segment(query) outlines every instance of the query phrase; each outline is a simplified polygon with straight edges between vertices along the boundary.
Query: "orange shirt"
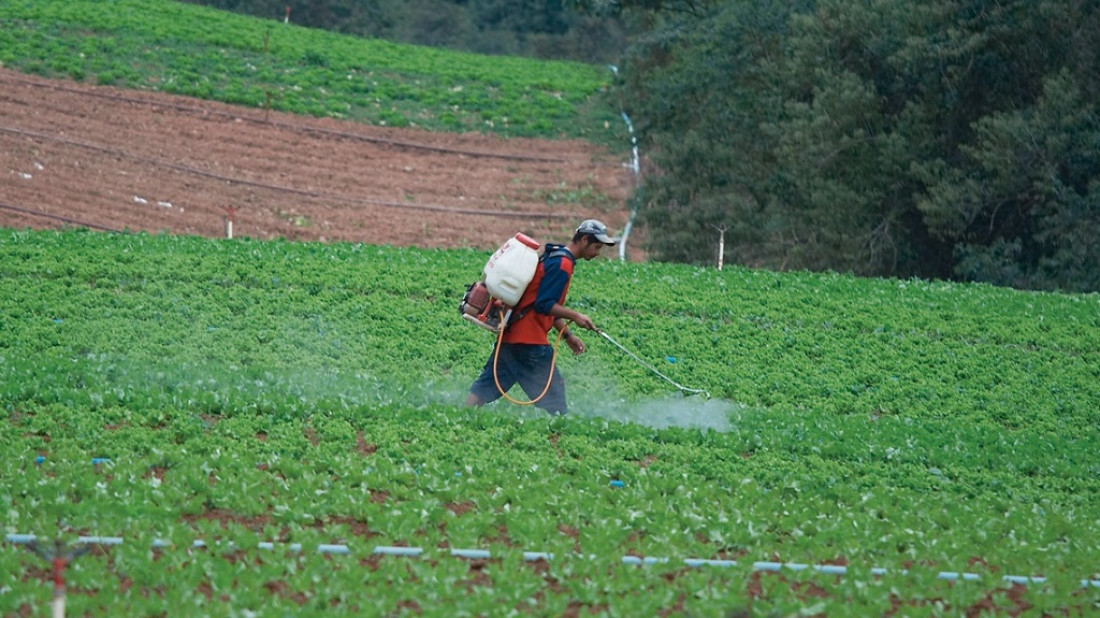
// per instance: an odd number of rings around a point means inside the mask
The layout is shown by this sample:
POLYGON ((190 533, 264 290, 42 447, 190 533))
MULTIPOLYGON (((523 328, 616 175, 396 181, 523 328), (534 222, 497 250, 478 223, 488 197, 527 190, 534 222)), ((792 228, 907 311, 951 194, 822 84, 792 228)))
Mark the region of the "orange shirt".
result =
POLYGON ((551 329, 555 318, 548 313, 555 302, 564 306, 576 259, 560 245, 547 244, 544 250, 544 259, 539 260, 534 277, 525 290, 513 312, 521 312, 527 308, 525 315, 510 322, 503 336, 503 342, 510 343, 541 345, 549 345, 547 334, 551 329))

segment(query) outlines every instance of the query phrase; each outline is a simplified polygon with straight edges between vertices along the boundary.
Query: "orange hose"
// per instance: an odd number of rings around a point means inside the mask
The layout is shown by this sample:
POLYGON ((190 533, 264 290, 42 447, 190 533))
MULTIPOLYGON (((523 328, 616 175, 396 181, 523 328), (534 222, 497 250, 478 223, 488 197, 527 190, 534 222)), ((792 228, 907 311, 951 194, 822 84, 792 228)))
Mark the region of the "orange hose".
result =
POLYGON ((501 327, 498 332, 498 336, 494 352, 493 365, 493 373, 494 381, 499 392, 505 399, 514 404, 521 405, 530 405, 535 403, 542 399, 548 391, 553 378, 553 374, 556 358, 557 348, 565 331, 568 327, 567 326, 559 330, 554 344, 552 358, 547 381, 542 391, 538 396, 528 401, 519 401, 509 396, 500 385, 497 367, 500 347, 503 339, 504 327, 501 327))

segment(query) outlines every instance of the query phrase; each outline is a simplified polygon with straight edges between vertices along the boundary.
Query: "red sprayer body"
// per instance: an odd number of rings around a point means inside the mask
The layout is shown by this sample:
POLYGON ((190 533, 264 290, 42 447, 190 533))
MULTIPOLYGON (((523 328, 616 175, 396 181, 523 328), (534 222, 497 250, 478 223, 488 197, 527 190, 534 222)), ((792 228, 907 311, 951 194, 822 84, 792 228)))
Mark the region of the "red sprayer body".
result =
POLYGON ((460 306, 460 311, 465 319, 492 332, 497 332, 506 325, 513 309, 522 296, 524 291, 534 276, 538 262, 539 242, 521 233, 517 233, 492 254, 482 271, 482 279, 469 286, 460 306))

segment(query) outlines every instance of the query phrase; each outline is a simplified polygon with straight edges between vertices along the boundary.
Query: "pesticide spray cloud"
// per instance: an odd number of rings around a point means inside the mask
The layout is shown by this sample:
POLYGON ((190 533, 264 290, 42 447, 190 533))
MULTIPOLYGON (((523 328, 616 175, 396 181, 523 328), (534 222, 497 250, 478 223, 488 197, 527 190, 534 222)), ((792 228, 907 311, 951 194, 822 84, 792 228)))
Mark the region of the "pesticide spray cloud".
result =
POLYGON ((626 423, 634 423, 658 429, 673 427, 680 428, 692 428, 725 432, 734 428, 733 422, 739 415, 744 406, 728 400, 706 398, 698 395, 687 395, 674 391, 664 395, 635 397, 627 397, 619 393, 616 381, 608 376, 601 376, 599 370, 580 375, 569 385, 570 397, 570 413, 579 417, 591 417, 626 423))
POLYGON ((673 394, 664 397, 634 401, 618 400, 595 407, 576 410, 576 414, 603 418, 614 421, 635 423, 658 429, 673 427, 682 428, 694 428, 724 432, 730 431, 733 427, 731 419, 742 406, 729 401, 712 399, 708 400, 701 397, 673 394))
MULTIPOLYGON (((475 374, 467 371, 450 371, 427 375, 415 371, 408 375, 374 366, 360 367, 348 359, 349 347, 322 319, 293 321, 280 325, 279 349, 298 360, 291 367, 281 363, 254 363, 247 357, 197 360, 185 358, 169 359, 155 366, 121 357, 87 359, 82 374, 86 377, 80 395, 99 405, 125 405, 140 396, 146 406, 163 406, 192 412, 225 415, 262 410, 268 415, 301 419, 319 412, 397 405, 421 409, 436 407, 462 407, 475 374)), ((619 393, 620 382, 595 355, 574 358, 565 354, 557 358, 566 383, 571 418, 596 418, 656 428, 689 428, 728 432, 745 406, 726 400, 718 400, 672 390, 656 396, 619 393)), ((533 406, 516 406, 500 400, 488 406, 493 412, 525 418, 546 417, 546 412, 533 406)), ((518 386, 511 395, 524 400, 528 399, 518 386)))
MULTIPOLYGON (((228 415, 265 409, 266 414, 301 419, 323 410, 336 411, 398 404, 414 408, 462 406, 471 380, 459 375, 438 376, 432 380, 411 381, 365 373, 309 368, 257 371, 231 366, 181 363, 175 366, 148 367, 142 364, 116 361, 103 366, 93 363, 82 371, 86 382, 78 394, 90 405, 126 405, 140 393, 143 405, 228 415)), ((734 402, 676 393, 637 399, 620 397, 611 379, 590 374, 567 376, 571 418, 597 418, 623 423, 634 423, 660 430, 669 427, 729 432, 745 407, 734 402)), ((533 406, 515 406, 501 399, 487 407, 494 412, 526 419, 545 418, 548 413, 533 406)), ((512 394, 522 399, 524 395, 517 387, 512 394)))

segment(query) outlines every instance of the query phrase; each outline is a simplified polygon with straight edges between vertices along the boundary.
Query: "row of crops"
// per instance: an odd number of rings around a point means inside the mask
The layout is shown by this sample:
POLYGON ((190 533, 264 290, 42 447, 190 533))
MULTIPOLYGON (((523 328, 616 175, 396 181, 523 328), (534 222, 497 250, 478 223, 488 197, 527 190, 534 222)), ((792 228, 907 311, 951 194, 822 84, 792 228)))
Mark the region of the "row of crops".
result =
POLYGON ((489 132, 504 135, 575 137, 611 141, 621 127, 598 97, 611 76, 607 69, 578 63, 538 61, 512 57, 490 57, 335 34, 169 0, 24 0, 6 3, 0 14, 0 65, 30 73, 94 83, 153 90, 308 115, 351 119, 386 126, 411 126, 433 130, 489 132))
MULTIPOLYGON (((1084 615, 1099 609, 1100 508, 1100 296, 1033 293, 936 282, 599 261, 579 264, 570 301, 631 350, 680 383, 708 390, 715 398, 683 397, 616 348, 589 334, 587 355, 559 359, 569 387, 571 414, 561 419, 501 402, 473 411, 459 405, 490 350, 490 335, 460 320, 455 304, 488 255, 478 252, 61 231, 8 230, 0 230, 0 506, 5 532, 73 542, 83 535, 124 538, 78 558, 68 571, 69 609, 79 615, 244 615, 313 612, 378 615, 697 615, 762 614, 960 615, 985 611, 1084 615), (810 569, 761 572, 758 561, 845 566, 843 577, 810 569), (375 553, 380 546, 423 549, 412 558, 375 553), (487 550, 490 557, 454 557, 455 548, 487 550), (722 567, 688 565, 687 559, 726 561, 722 567), (348 550, 339 556, 314 550, 334 543, 348 550), (966 581, 945 581, 943 571, 971 574, 966 581), (1006 576, 1042 576, 1022 584, 1006 576)), ((40 612, 50 600, 49 565, 14 543, 0 544, 0 615, 40 612)))

